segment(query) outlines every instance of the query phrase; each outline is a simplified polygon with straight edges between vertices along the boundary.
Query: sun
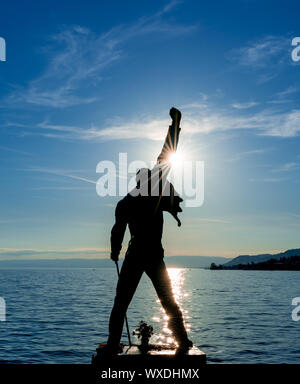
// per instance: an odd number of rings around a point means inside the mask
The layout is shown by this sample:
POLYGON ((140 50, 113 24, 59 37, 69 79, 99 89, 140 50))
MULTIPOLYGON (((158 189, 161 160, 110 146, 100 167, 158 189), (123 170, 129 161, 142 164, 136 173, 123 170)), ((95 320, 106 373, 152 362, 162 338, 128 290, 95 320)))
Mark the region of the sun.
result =
POLYGON ((170 155, 169 160, 172 166, 177 167, 175 166, 180 166, 182 163, 184 159, 184 158, 183 154, 180 152, 175 152, 170 155))

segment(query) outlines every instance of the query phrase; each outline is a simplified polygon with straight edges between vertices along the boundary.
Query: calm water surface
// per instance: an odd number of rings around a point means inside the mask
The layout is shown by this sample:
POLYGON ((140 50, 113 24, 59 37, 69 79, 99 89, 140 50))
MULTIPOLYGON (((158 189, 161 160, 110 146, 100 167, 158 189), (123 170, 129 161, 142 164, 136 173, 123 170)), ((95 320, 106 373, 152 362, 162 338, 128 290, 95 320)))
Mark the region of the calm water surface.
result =
MULTIPOLYGON (((191 337, 195 344, 207 354, 208 362, 221 363, 300 363, 300 323, 291 320, 292 298, 300 296, 300 272, 262 271, 213 271, 197 269, 169 269, 175 295, 184 313, 185 321, 191 337)), ((0 362, 31 363, 89 363, 97 343, 106 341, 108 321, 116 285, 116 270, 107 268, 83 269, 46 269, 0 270, 0 296, 5 298, 7 307, 7 322, 0 322, 0 362)), ((172 338, 166 326, 166 320, 149 279, 144 276, 128 311, 129 323, 133 331, 141 319, 153 324, 156 335, 156 342, 171 342, 172 338)), ((126 343, 126 333, 122 339, 126 343)))

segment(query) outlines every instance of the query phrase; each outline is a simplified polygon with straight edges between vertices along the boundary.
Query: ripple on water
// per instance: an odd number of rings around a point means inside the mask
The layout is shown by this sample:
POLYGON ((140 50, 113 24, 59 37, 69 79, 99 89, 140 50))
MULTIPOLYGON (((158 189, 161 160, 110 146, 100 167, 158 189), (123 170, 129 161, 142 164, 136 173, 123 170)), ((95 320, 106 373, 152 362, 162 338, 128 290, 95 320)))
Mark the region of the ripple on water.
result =
MULTIPOLYGON (((291 298, 300 296, 299 285, 299 273, 289 272, 247 271, 209 271, 197 269, 187 270, 177 268, 170 272, 175 295, 190 329, 189 334, 195 345, 206 352, 208 363, 300 363, 300 340, 299 335, 300 323, 291 322, 291 298)), ((103 269, 30 270, 0 270, 0 291, 7 304, 7 321, 0 323, 0 363, 88 363, 98 343, 106 341, 109 317, 116 285, 115 270, 108 268, 103 269)), ((170 334, 162 332, 166 325, 166 319, 150 280, 144 276, 128 311, 128 317, 131 330, 135 329, 141 319, 153 324, 157 337, 168 338, 170 334)), ((122 341, 127 341, 125 328, 122 341)))

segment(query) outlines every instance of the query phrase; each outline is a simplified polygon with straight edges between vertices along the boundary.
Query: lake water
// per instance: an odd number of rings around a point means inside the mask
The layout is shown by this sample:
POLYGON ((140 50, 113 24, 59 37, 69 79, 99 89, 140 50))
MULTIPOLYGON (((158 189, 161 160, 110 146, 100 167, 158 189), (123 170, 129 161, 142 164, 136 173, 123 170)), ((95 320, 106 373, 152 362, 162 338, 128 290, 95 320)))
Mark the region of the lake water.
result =
MULTIPOLYGON (((169 269, 175 295, 184 313, 185 320, 190 336, 194 343, 207 354, 208 363, 300 363, 300 322, 292 322, 291 313, 293 308, 291 304, 292 298, 300 296, 300 272, 264 271, 213 271, 197 269, 169 269)), ((6 299, 7 322, 0 322, 0 362, 29 363, 89 363, 98 342, 106 342, 108 321, 116 286, 116 272, 114 268, 82 269, 48 269, 0 270, 0 296, 6 299)), ((144 275, 128 312, 128 317, 131 330, 135 329, 141 319, 153 324, 156 335, 156 341, 171 341, 164 314, 156 297, 155 292, 148 278, 144 275)), ((126 342, 126 333, 122 341, 126 342)))

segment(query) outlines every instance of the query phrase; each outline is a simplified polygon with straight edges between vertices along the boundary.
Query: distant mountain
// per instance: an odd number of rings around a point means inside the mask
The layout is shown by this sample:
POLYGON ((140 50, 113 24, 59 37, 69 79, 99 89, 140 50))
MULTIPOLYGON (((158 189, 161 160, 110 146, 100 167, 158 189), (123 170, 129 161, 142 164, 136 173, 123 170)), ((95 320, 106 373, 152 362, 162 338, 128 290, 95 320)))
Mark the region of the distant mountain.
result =
MULTIPOLYGON (((54 259, 20 260, 0 260, 0 269, 3 268, 113 268, 115 267, 113 263, 109 258, 101 259, 81 259, 54 259)), ((174 256, 170 257, 165 257, 165 262, 168 267, 193 268, 209 268, 211 263, 224 263, 224 260, 229 260, 222 257, 198 256, 174 256)))
POLYGON ((222 267, 230 267, 235 266, 241 264, 255 263, 259 263, 264 262, 271 259, 280 260, 278 259, 287 257, 296 256, 300 256, 300 249, 292 249, 276 254, 269 254, 247 255, 241 255, 229 261, 224 264, 222 264, 222 267))

